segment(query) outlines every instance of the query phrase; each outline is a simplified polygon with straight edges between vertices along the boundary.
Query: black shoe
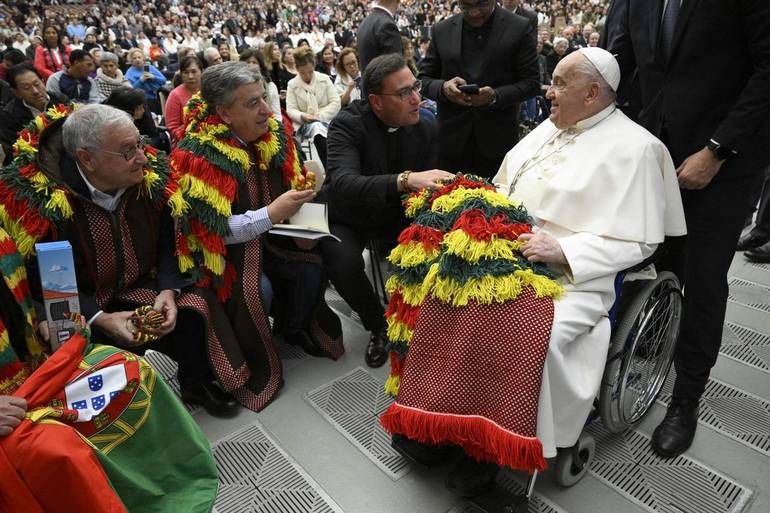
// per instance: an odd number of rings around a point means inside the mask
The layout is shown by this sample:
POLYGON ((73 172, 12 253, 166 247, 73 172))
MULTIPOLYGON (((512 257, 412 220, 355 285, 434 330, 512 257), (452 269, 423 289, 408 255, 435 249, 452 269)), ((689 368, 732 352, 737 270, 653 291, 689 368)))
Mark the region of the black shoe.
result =
POLYGON ((463 455, 447 476, 446 487, 461 497, 469 498, 481 495, 491 490, 494 485, 494 481, 500 469, 496 464, 488 462, 480 462, 463 453, 463 455))
POLYGON ((415 440, 405 437, 407 436, 394 434, 392 437, 391 445, 397 452, 403 456, 429 468, 439 464, 446 460, 451 453, 452 446, 442 445, 436 445, 421 443, 415 440))
POLYGON ((388 355, 387 346, 388 342, 387 333, 387 329, 384 327, 379 330, 372 332, 369 342, 366 349, 365 357, 365 361, 368 366, 374 368, 380 367, 386 363, 388 359, 388 355))
POLYGON ((225 418, 235 416, 239 410, 240 406, 236 399, 229 393, 223 390, 217 382, 204 382, 193 387, 181 388, 181 397, 183 402, 194 405, 200 405, 212 416, 225 418))
POLYGON ((698 400, 685 401, 673 399, 663 420, 654 431, 651 440, 651 446, 655 453, 665 458, 672 458, 685 452, 692 444, 697 426, 698 414, 698 400))
POLYGON ((283 336, 286 343, 300 347, 303 351, 309 355, 316 357, 325 357, 329 356, 327 352, 316 344, 311 336, 305 331, 290 334, 288 332, 283 336))
POLYGON ((770 236, 754 229, 747 234, 741 237, 740 238, 737 245, 737 251, 746 251, 755 249, 766 244, 770 240, 770 236))
POLYGON ((770 241, 760 246, 745 253, 744 254, 748 260, 752 262, 763 263, 770 263, 770 241))

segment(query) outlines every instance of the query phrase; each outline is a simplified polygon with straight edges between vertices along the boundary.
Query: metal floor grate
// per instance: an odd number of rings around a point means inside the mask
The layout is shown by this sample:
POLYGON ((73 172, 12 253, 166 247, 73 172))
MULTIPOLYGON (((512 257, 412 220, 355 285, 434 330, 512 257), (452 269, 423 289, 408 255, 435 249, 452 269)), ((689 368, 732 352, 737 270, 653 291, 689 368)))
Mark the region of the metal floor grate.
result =
POLYGON ((763 333, 741 325, 730 322, 725 322, 723 329, 723 335, 720 353, 727 357, 766 372, 770 373, 770 335, 763 333))
POLYGON ((753 267, 762 271, 770 272, 770 263, 765 263, 751 262, 748 264, 752 267, 753 267))
MULTIPOLYGON (((178 365, 175 361, 166 355, 160 352, 152 350, 147 350, 144 356, 146 360, 166 382, 175 394, 181 401, 181 395, 179 382, 177 376, 178 365)), ((183 403, 190 414, 193 414, 201 410, 200 406, 183 403)))
POLYGON ((380 426, 379 417, 392 404, 392 399, 384 394, 382 381, 376 379, 363 368, 357 367, 350 372, 305 394, 304 398, 313 407, 345 437, 394 481, 406 475, 411 469, 409 461, 397 453, 390 445, 390 435, 380 426))
POLYGON ((595 477, 613 488, 628 499, 650 512, 664 513, 738 513, 743 510, 752 494, 750 489, 706 466, 685 456, 669 459, 663 459, 655 455, 649 448, 649 438, 639 432, 631 431, 616 435, 611 434, 597 421, 586 429, 596 438, 597 453, 589 471, 595 477))
POLYGON ((729 278, 729 289, 728 300, 743 306, 764 312, 770 313, 770 287, 743 279, 737 278, 729 278))
MULTIPOLYGON (((524 493, 525 483, 521 473, 517 474, 507 470, 500 472, 496 480, 499 486, 505 489, 512 494, 520 494, 524 493)), ((528 513, 566 513, 566 511, 550 501, 549 499, 537 493, 537 481, 535 485, 535 490, 528 505, 528 513)), ((449 510, 447 513, 487 513, 485 510, 468 501, 462 501, 449 510)), ((542 475, 537 479, 543 479, 542 475)))
MULTIPOLYGON (((765 455, 770 457, 770 402, 764 399, 746 392, 716 379, 709 379, 706 388, 699 405, 699 423, 704 425, 765 455)), ((675 372, 672 368, 657 401, 667 407, 671 397, 675 376, 675 372)))
POLYGON ((326 288, 325 297, 328 306, 357 324, 362 325, 362 321, 356 312, 352 311, 351 307, 344 301, 337 291, 332 288, 326 288))
POLYGON ((304 470, 285 452, 281 449, 261 425, 257 422, 212 445, 212 449, 219 473, 220 485, 215 506, 219 513, 342 513, 341 509, 304 470))

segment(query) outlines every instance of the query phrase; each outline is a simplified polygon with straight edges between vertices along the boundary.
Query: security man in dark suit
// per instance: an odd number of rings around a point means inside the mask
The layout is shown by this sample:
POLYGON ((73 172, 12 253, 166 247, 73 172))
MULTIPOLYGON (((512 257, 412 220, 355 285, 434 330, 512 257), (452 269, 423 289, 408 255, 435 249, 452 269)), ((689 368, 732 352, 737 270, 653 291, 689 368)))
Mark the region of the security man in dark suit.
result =
POLYGON ((408 192, 438 185, 439 180, 453 178, 452 174, 436 169, 438 144, 435 122, 422 116, 420 108, 420 83, 411 72, 401 54, 386 54, 372 60, 363 75, 363 89, 367 100, 352 102, 335 117, 329 127, 327 144, 328 154, 326 177, 321 194, 329 204, 330 229, 342 242, 325 240, 320 243, 327 273, 339 294, 359 315, 365 327, 371 334, 365 357, 366 364, 378 368, 387 361, 387 338, 383 307, 365 275, 362 251, 369 240, 394 243, 400 231, 407 225, 400 197, 408 192))
POLYGON ((424 95, 438 102, 438 119, 441 167, 453 171, 464 171, 491 178, 497 171, 505 155, 518 140, 518 111, 519 103, 536 95, 539 90, 536 39, 529 21, 498 6, 494 0, 458 0, 462 12, 434 25, 431 45, 421 65, 420 77, 424 84, 424 95), (478 84, 478 89, 465 87, 478 84))
POLYGON ((755 197, 751 192, 761 186, 763 170, 770 158, 770 2, 764 0, 623 0, 623 16, 617 22, 621 28, 609 43, 609 51, 616 54, 623 74, 637 69, 641 93, 640 123, 666 144, 677 168, 688 228, 686 239, 670 248, 672 257, 662 266, 675 270, 685 286, 684 312, 675 357, 677 375, 671 404, 663 421, 655 430, 651 441, 653 450, 663 457, 673 457, 682 453, 691 445, 697 425, 698 405, 719 352, 728 291, 727 274, 745 218, 755 197))
POLYGON ((513 13, 526 18, 529 22, 533 29, 533 37, 537 38, 538 34, 537 30, 538 26, 538 16, 536 12, 527 9, 521 5, 521 0, 502 0, 502 6, 513 13))
POLYGON ((371 11, 361 23, 358 29, 356 39, 361 71, 365 69, 368 63, 378 56, 390 53, 403 53, 401 35, 395 21, 395 15, 399 5, 399 0, 377 0, 372 7, 371 11))

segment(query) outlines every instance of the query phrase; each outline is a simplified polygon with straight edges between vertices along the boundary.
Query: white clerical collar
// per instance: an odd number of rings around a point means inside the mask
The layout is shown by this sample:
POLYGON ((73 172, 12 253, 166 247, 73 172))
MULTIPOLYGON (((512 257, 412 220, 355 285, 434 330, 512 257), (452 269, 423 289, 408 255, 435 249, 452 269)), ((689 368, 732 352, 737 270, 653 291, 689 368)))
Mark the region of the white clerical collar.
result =
POLYGON ((373 9, 380 9, 384 11, 390 15, 391 17, 395 19, 395 14, 385 7, 376 3, 373 5, 373 9))
POLYGON ((388 133, 392 133, 397 131, 401 127, 388 127, 387 130, 388 133))
POLYGON ((613 113, 616 109, 615 104, 613 103, 601 111, 588 118, 578 121, 574 127, 578 131, 583 131, 591 128, 606 118, 613 113))
POLYGON ((76 161, 76 166, 89 191, 92 201, 99 206, 111 212, 115 211, 119 203, 121 197, 126 189, 124 188, 118 189, 114 195, 107 194, 95 188, 87 178, 81 169, 78 163, 76 161))

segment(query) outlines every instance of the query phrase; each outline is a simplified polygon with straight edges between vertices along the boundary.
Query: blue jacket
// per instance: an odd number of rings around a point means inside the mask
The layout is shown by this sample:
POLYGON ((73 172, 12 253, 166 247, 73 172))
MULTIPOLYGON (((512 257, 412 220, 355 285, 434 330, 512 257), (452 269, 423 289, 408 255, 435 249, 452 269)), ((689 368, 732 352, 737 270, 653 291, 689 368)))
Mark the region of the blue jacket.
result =
POLYGON ((149 72, 153 75, 153 79, 144 81, 141 80, 144 72, 142 69, 138 69, 133 66, 129 67, 125 74, 125 78, 129 81, 134 88, 143 90, 149 100, 155 100, 157 92, 166 82, 166 78, 158 69, 151 65, 149 65, 149 72))

